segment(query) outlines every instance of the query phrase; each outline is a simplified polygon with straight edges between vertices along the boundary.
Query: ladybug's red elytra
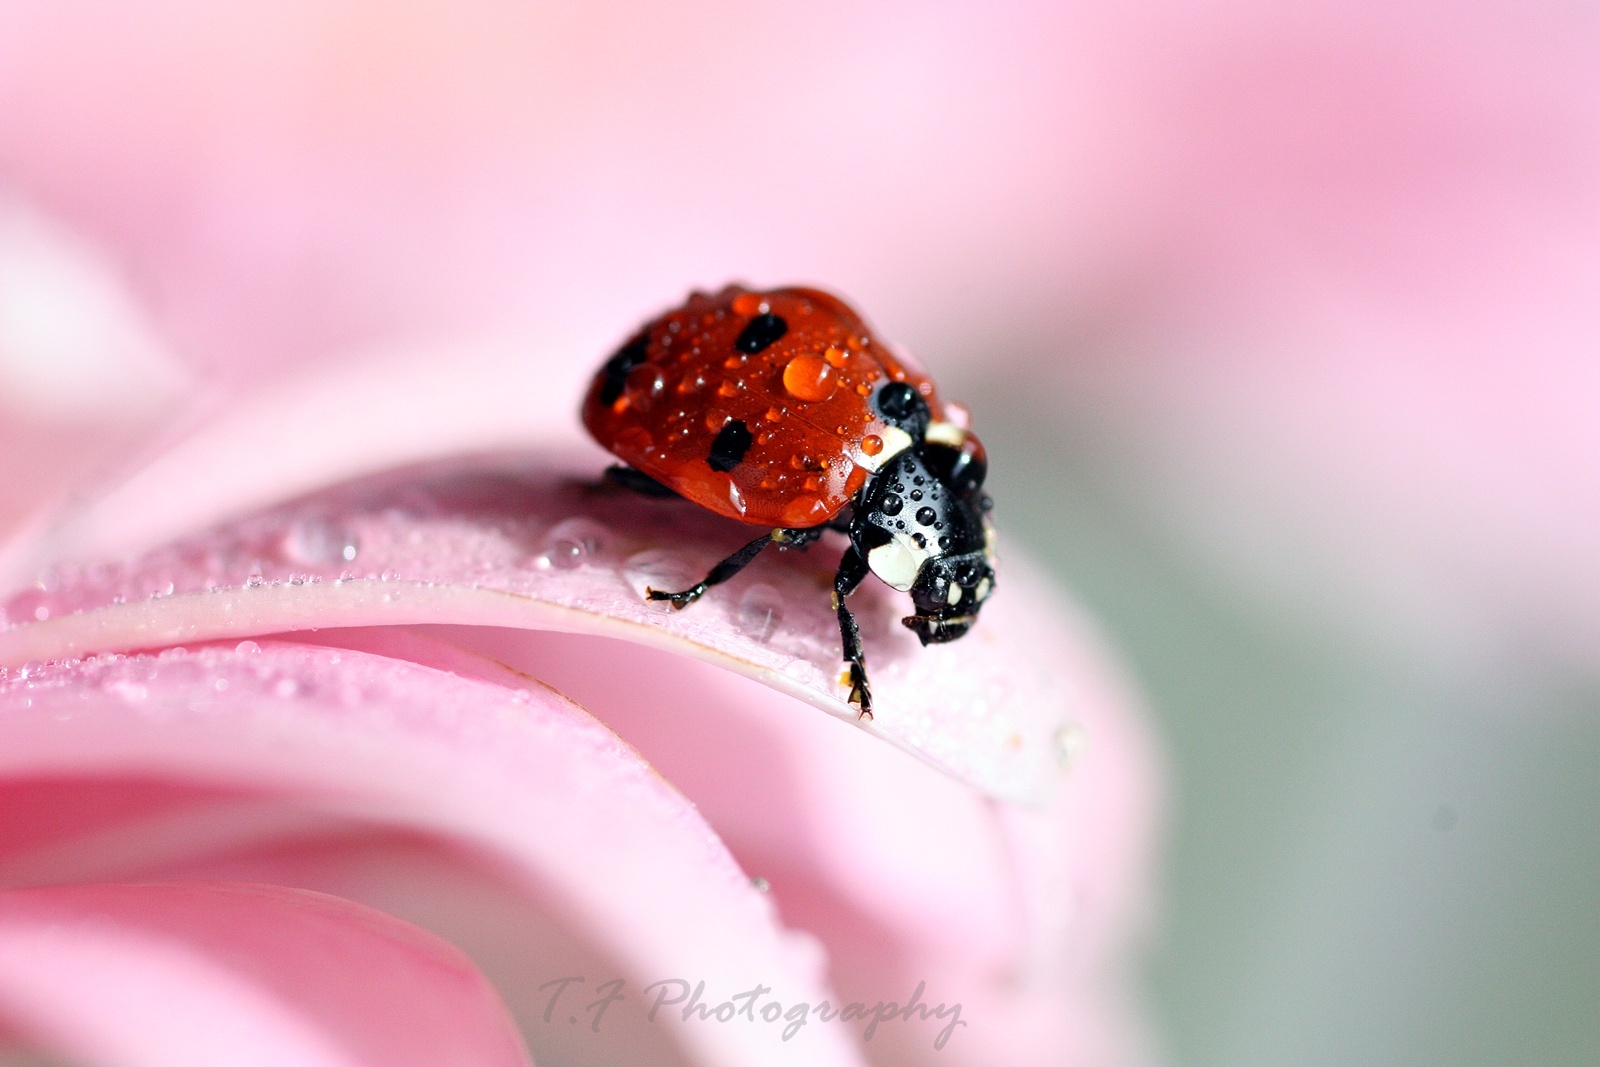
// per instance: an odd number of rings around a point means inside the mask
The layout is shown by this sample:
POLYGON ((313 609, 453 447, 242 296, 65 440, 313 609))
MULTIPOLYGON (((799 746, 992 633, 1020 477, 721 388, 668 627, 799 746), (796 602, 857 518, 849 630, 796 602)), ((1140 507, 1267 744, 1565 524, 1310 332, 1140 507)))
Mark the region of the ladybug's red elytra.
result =
POLYGON ((967 633, 995 585, 984 448, 920 369, 876 339, 858 315, 840 299, 815 289, 789 288, 760 292, 731 285, 717 294, 693 293, 686 303, 650 321, 600 367, 583 402, 582 419, 597 441, 625 463, 607 472, 611 480, 644 492, 678 495, 730 518, 771 529, 714 567, 702 582, 679 592, 648 591, 648 597, 683 608, 742 569, 769 545, 801 549, 831 529, 847 534, 850 542, 835 576, 834 599, 851 686, 849 700, 870 718, 872 705, 858 628, 845 600, 869 573, 911 596, 917 612, 901 621, 926 644, 951 641, 967 633))

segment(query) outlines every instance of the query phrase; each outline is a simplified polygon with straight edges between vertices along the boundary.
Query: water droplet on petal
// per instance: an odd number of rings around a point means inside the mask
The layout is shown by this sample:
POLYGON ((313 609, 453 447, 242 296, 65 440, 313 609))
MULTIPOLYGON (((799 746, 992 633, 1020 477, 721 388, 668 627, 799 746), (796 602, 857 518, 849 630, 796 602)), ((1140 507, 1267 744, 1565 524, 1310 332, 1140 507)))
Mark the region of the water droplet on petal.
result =
POLYGON ((238 654, 255 654, 261 651, 259 644, 254 641, 246 640, 237 644, 235 650, 238 654))
POLYGON ((540 558, 542 565, 559 569, 573 569, 585 563, 592 563, 604 548, 609 531, 598 523, 583 517, 574 517, 560 522, 550 530, 545 539, 545 548, 540 558))
POLYGON ((673 611, 669 602, 645 600, 649 589, 665 592, 677 592, 692 586, 703 576, 703 570, 698 570, 678 552, 668 549, 648 549, 635 554, 625 561, 624 570, 626 578, 641 600, 655 610, 673 611))
POLYGON ((768 643, 782 621, 784 603, 781 594, 771 586, 761 582, 748 587, 741 596, 737 612, 737 623, 741 632, 760 643, 768 643))
POLYGON ((288 562, 318 567, 354 561, 359 553, 359 538, 345 529, 338 521, 326 516, 307 516, 294 522, 285 533, 282 542, 282 552, 288 562))
POLYGON ((106 692, 129 703, 140 703, 148 698, 148 687, 126 679, 119 679, 109 683, 104 687, 106 692))
POLYGON ((1087 732, 1079 723, 1067 723, 1057 728, 1052 735, 1052 745, 1058 765, 1064 770, 1070 769, 1082 755, 1088 744, 1089 739, 1087 732))

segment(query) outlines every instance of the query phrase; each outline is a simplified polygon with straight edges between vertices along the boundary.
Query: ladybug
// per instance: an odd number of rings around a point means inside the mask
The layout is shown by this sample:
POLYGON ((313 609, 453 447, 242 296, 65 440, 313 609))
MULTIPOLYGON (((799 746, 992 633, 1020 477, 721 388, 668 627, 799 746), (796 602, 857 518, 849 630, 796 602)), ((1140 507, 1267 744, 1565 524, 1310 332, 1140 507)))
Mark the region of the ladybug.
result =
POLYGON ((646 596, 681 609, 736 574, 767 547, 803 548, 833 529, 850 539, 835 576, 833 602, 838 618, 852 704, 870 718, 872 705, 859 630, 845 601, 869 573, 911 596, 916 612, 901 621, 926 644, 952 641, 966 634, 995 586, 985 452, 958 409, 943 406, 932 382, 919 368, 874 337, 858 314, 834 295, 800 287, 757 292, 732 285, 715 294, 694 292, 684 304, 648 322, 599 367, 582 406, 582 421, 597 441, 625 463, 608 471, 610 480, 642 492, 680 496, 726 517, 770 529, 716 565, 698 584, 675 593, 649 589, 646 596))

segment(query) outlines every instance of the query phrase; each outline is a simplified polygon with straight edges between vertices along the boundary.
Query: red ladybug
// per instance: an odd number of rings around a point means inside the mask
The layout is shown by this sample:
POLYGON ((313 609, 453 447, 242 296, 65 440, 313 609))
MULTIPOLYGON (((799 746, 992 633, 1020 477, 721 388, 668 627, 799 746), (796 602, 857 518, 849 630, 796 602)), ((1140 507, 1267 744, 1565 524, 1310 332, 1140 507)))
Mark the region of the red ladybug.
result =
POLYGON ((840 299, 818 290, 795 288, 759 292, 731 286, 714 295, 696 292, 682 305, 649 322, 600 367, 584 400, 582 419, 597 441, 628 465, 608 471, 612 479, 644 492, 675 493, 727 517, 772 529, 715 566, 701 583, 680 592, 647 591, 681 609, 738 572, 770 544, 803 548, 829 529, 847 533, 850 543, 836 573, 834 598, 851 688, 849 700, 870 718, 871 702, 859 632, 845 601, 870 571, 890 586, 910 593, 917 612, 902 620, 925 644, 951 641, 967 633, 995 584, 985 492, 986 455, 979 440, 948 414, 929 378, 872 336, 860 317, 840 299))

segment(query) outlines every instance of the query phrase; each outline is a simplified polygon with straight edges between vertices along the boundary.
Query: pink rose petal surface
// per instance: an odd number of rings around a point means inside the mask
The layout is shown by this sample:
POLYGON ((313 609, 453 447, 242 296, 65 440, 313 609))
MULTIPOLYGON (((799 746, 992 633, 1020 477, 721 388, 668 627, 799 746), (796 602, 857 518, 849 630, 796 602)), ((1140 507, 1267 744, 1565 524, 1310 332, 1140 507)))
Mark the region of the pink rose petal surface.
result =
MULTIPOLYGON (((857 717, 839 681, 840 653, 828 595, 838 547, 769 555, 682 613, 643 600, 644 589, 688 586, 724 555, 760 531, 715 519, 680 501, 655 501, 597 483, 596 472, 511 455, 435 463, 351 482, 126 560, 59 566, 4 603, 0 664, 313 628, 427 622, 487 624, 611 635, 708 659, 853 722, 857 717)), ((876 718, 861 726, 995 797, 1038 805, 1048 802, 1078 740, 1067 680, 1052 668, 1054 651, 1006 593, 1003 566, 999 590, 971 635, 951 645, 922 648, 897 622, 908 610, 903 597, 871 582, 851 600, 862 627, 874 689, 876 718)))
MULTIPOLYGON (((10 779, 110 775, 223 783, 236 792, 293 798, 308 811, 440 836, 494 858, 527 891, 555 901, 573 928, 587 931, 638 985, 681 974, 704 980, 716 1001, 761 984, 782 1004, 825 1000, 820 955, 808 940, 779 930, 770 902, 750 883, 692 807, 611 733, 566 700, 535 684, 517 690, 396 659, 349 651, 247 641, 239 647, 102 657, 4 672, 0 679, 0 775, 10 779)), ((860 1063, 843 1028, 809 1027, 785 1043, 771 1026, 700 1024, 668 1011, 659 1019, 660 1033, 698 1064, 860 1063)))
POLYGON ((531 1064, 502 1003, 466 958, 443 940, 368 908, 328 896, 272 886, 190 884, 65 886, 0 892, 0 1012, 37 1048, 88 1062, 144 1067, 208 1067, 215 1064, 314 1067, 510 1067, 531 1064))

